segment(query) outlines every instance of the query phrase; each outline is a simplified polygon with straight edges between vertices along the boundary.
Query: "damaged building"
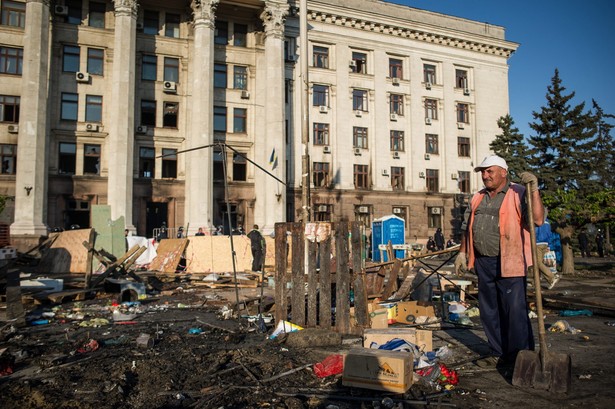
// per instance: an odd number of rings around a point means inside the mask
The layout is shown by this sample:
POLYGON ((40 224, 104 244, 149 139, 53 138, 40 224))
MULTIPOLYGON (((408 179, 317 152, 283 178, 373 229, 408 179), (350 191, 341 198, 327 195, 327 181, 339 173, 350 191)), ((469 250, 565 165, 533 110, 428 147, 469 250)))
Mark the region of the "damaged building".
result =
POLYGON ((90 227, 92 205, 111 205, 113 220, 124 215, 127 228, 142 236, 151 237, 154 228, 188 226, 190 236, 200 227, 207 231, 259 225, 266 234, 272 232, 275 222, 297 220, 302 213, 302 97, 301 58, 308 59, 308 137, 311 220, 320 221, 362 221, 369 227, 374 219, 393 213, 406 221, 408 240, 426 239, 440 226, 447 236, 453 234, 465 197, 481 183, 471 169, 488 153, 490 141, 499 133, 497 118, 508 113, 508 59, 519 45, 505 39, 505 28, 375 0, 307 1, 308 48, 301 51, 299 2, 278 0, 122 1, 61 0, 57 1, 1 1, 0 78, 2 173, 0 177, 0 193, 11 198, 3 217, 11 226, 12 239, 27 248, 53 228, 90 227), (269 176, 252 163, 257 164, 287 185, 269 176), (228 197, 223 182, 228 180, 228 197))

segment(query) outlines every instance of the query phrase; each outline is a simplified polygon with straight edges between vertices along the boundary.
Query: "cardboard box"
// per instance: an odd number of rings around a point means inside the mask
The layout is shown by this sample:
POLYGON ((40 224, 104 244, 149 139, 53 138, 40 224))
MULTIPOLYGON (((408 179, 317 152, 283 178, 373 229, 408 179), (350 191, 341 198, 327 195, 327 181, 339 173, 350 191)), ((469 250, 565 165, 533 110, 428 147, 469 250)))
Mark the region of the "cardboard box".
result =
POLYGON ((370 312, 370 318, 371 328, 378 329, 388 328, 388 311, 386 308, 382 308, 370 312))
POLYGON ((406 352, 400 352, 360 348, 354 348, 344 358, 344 366, 342 380, 343 386, 348 386, 385 391, 404 393, 411 387, 413 380, 413 354, 406 352))
POLYGON ((391 307, 394 322, 409 324, 413 324, 419 322, 427 323, 428 322, 427 318, 435 318, 435 311, 433 305, 424 306, 418 305, 417 301, 410 301, 408 302, 398 302, 395 306, 391 307))
POLYGON ((364 340, 363 345, 366 348, 370 348, 371 344, 375 343, 378 345, 382 345, 394 338, 399 338, 418 346, 421 351, 425 352, 433 350, 432 341, 432 332, 427 330, 420 330, 413 328, 388 328, 384 329, 365 329, 363 335, 364 340))

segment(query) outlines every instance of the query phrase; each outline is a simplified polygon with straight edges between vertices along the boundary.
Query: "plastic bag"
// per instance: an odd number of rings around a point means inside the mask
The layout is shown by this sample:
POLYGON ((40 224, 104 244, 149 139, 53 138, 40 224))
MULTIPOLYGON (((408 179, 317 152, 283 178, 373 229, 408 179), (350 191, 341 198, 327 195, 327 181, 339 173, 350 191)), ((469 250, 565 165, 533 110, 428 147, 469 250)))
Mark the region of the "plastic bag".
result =
POLYGON ((343 356, 340 354, 334 354, 336 355, 331 355, 326 358, 321 362, 314 364, 314 372, 318 378, 322 378, 333 375, 341 374, 343 370, 343 356))

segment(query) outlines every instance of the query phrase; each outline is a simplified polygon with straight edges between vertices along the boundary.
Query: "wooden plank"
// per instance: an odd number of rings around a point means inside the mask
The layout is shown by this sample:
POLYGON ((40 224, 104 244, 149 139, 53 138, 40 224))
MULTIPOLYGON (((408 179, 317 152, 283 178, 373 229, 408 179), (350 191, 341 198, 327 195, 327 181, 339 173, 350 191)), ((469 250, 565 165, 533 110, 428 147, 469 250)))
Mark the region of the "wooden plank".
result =
POLYGON ((319 286, 320 304, 319 313, 319 326, 322 328, 330 329, 332 324, 331 309, 331 268, 331 243, 332 239, 330 235, 328 238, 321 242, 319 248, 320 263, 319 286))
POLYGON ((335 233, 336 247, 336 324, 336 328, 339 333, 350 333, 350 304, 349 300, 350 280, 350 275, 348 261, 349 250, 348 237, 348 222, 344 221, 338 223, 335 233))
POLYGON ((307 327, 316 327, 317 323, 317 304, 318 282, 318 272, 316 271, 318 243, 316 241, 306 240, 308 253, 308 286, 307 293, 308 297, 307 310, 307 318, 306 323, 307 327))
POLYGON ((157 249, 157 255, 150 264, 150 270, 155 271, 159 271, 167 273, 173 273, 176 271, 181 258, 188 243, 188 239, 163 239, 160 243, 157 249))
POLYGON ((396 258, 389 275, 388 280, 383 292, 382 297, 385 301, 390 298, 393 291, 397 289, 397 280, 402 263, 402 260, 396 258))
POLYGON ((88 259, 88 252, 81 243, 85 240, 89 240, 92 229, 82 229, 78 230, 72 230, 59 233, 58 236, 43 254, 40 262, 36 270, 39 273, 49 274, 60 273, 80 273, 84 274, 87 270, 86 264, 88 259))
POLYGON ((292 279, 291 302, 291 306, 292 322, 297 325, 301 326, 305 326, 306 319, 305 308, 305 280, 304 267, 305 253, 304 248, 305 244, 304 229, 303 223, 291 223, 292 241, 292 279))
POLYGON ((354 303, 355 318, 359 328, 361 329, 369 327, 369 321, 368 302, 365 281, 365 270, 363 267, 363 259, 362 255, 364 226, 360 223, 354 221, 351 228, 352 248, 353 261, 352 259, 353 279, 354 303))
MULTIPOLYGON (((93 266, 92 267, 93 257, 93 252, 88 250, 88 254, 86 263, 85 280, 85 284, 86 288, 89 288, 91 283, 93 266)), ((88 243, 92 248, 94 244, 95 232, 93 228, 90 233, 90 235, 88 239, 88 243)))
POLYGON ((410 267, 409 262, 405 262, 403 268, 405 272, 405 279, 400 287, 393 296, 393 299, 397 300, 401 300, 407 298, 410 293, 413 281, 416 276, 417 275, 410 272, 410 267))
POLYGON ((275 272, 274 272, 275 288, 274 292, 275 298, 275 321, 276 323, 282 320, 287 320, 288 303, 286 294, 287 282, 287 247, 288 243, 287 238, 287 223, 275 223, 275 272))

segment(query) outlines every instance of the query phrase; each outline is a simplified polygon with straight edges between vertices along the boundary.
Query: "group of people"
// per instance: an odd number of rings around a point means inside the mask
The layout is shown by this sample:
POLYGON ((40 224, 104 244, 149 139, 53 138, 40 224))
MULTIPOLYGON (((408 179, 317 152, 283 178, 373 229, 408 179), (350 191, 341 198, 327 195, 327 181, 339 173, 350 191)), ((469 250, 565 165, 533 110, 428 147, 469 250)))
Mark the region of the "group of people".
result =
MULTIPOLYGON (((590 239, 587 230, 583 228, 578 236, 578 240, 582 258, 583 257, 591 257, 590 243, 590 239)), ((598 229, 595 239, 596 246, 596 250, 599 257, 605 257, 605 238, 603 233, 601 229, 598 229)))

